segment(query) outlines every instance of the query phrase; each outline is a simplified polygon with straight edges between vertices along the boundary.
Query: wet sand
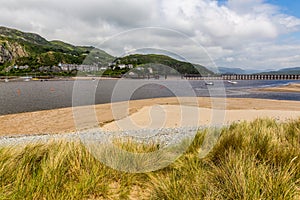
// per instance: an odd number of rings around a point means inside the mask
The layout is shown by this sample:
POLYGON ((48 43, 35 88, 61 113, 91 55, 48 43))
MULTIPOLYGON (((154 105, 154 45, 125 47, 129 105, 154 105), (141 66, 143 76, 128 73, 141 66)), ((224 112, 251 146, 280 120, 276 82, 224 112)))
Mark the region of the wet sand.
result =
POLYGON ((264 91, 277 92, 293 92, 300 93, 300 84, 292 83, 294 84, 285 85, 287 86, 273 87, 260 89, 260 91, 264 91))
POLYGON ((200 98, 164 98, 141 100, 126 102, 79 107, 74 109, 68 108, 8 115, 0 116, 0 136, 47 134, 61 134, 65 133, 76 132, 76 127, 85 128, 90 128, 94 125, 99 126, 104 130, 112 130, 144 128, 171 127, 202 125, 226 125, 234 122, 246 120, 249 121, 263 117, 268 117, 283 121, 300 117, 300 101, 285 101, 258 99, 241 99, 231 98, 227 99, 199 97, 200 98), (74 113, 76 121, 77 127, 74 121, 74 113), (90 113, 95 113, 94 118, 90 113))

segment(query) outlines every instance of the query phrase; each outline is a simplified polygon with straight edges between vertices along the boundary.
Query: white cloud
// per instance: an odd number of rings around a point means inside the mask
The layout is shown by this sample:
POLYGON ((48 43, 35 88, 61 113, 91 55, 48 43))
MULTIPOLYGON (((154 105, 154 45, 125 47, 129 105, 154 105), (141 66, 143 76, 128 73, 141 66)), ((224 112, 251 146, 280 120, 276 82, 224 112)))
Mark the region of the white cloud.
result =
POLYGON ((149 27, 159 27, 177 30, 197 42, 192 42, 181 34, 176 34, 172 31, 149 31, 149 30, 126 33, 114 42, 107 42, 101 46, 110 52, 119 54, 121 50, 138 49, 144 47, 148 47, 173 50, 194 61, 206 64, 203 57, 207 57, 206 52, 216 61, 217 65, 226 67, 229 62, 231 66, 249 68, 267 68, 286 67, 300 65, 298 55, 300 45, 298 40, 293 43, 282 41, 281 37, 299 31, 300 19, 282 13, 281 8, 267 3, 263 0, 230 0, 226 3, 220 5, 217 1, 211 0, 130 0, 84 0, 68 0, 64 1, 58 0, 0 0, 0 24, 6 26, 17 28, 26 31, 36 32, 49 39, 58 39, 79 45, 97 45, 114 35, 134 28, 149 27), (199 44, 206 50, 200 50, 199 44))
POLYGON ((232 57, 228 57, 227 56, 226 61, 230 63, 236 60, 232 57))

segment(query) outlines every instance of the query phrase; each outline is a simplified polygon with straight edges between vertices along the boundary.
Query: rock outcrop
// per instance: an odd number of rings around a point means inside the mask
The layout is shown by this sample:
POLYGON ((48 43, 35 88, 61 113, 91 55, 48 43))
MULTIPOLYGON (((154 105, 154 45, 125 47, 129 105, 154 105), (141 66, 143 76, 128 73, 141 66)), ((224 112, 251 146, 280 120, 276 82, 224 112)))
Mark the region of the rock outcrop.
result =
POLYGON ((14 59, 21 58, 19 57, 24 57, 28 56, 28 54, 24 48, 24 47, 17 43, 13 43, 6 41, 4 43, 3 41, 1 45, 0 43, 0 63, 2 63, 2 64, 6 62, 11 61, 14 59))

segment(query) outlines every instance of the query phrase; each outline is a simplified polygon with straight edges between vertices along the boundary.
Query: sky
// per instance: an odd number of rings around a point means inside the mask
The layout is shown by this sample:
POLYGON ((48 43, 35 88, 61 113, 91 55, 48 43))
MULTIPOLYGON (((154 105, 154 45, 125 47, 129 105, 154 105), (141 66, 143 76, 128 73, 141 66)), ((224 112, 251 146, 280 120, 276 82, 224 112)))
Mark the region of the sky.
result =
POLYGON ((0 25, 18 29, 22 31, 37 33, 49 40, 61 40, 76 45, 91 45, 102 49, 115 56, 119 56, 136 52, 143 52, 143 49, 153 49, 153 53, 158 52, 168 52, 191 62, 202 64, 209 67, 235 67, 245 69, 265 70, 269 68, 273 70, 290 67, 300 67, 300 1, 295 0, 174 0, 61 0, 0 0, 0 25))

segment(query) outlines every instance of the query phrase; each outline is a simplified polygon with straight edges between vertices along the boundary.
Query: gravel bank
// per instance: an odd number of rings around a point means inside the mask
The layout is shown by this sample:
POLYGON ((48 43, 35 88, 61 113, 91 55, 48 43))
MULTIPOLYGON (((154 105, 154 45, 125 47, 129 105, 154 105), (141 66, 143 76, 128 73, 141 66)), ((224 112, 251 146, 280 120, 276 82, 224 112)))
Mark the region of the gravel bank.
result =
MULTIPOLYGON (((155 143, 163 145, 167 145, 175 144, 180 142, 184 139, 193 139, 199 128, 195 127, 185 127, 183 128, 175 128, 153 129, 146 129, 127 131, 116 131, 114 132, 102 131, 98 129, 92 129, 84 131, 78 133, 51 135, 41 135, 33 136, 29 135, 25 136, 17 137, 8 136, 0 137, 0 147, 25 146, 31 144, 43 143, 42 144, 50 142, 65 141, 69 142, 81 140, 84 144, 90 141, 96 141, 100 143, 110 142, 114 139, 121 139, 121 141, 126 141, 131 140, 136 142, 151 143, 155 143)), ((205 127, 200 128, 204 130, 205 127)))

